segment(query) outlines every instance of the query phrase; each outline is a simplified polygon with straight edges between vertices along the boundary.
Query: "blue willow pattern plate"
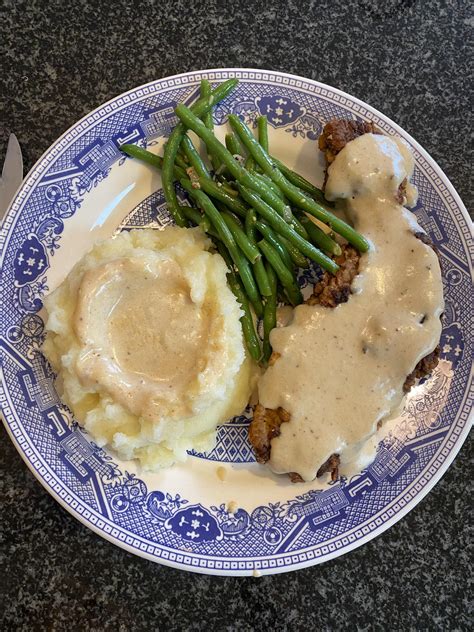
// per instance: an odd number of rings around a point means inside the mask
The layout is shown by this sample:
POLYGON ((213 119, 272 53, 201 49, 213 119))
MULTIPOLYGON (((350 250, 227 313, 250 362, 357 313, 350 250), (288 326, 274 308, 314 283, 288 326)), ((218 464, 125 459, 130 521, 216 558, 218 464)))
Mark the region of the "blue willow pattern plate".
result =
MULTIPOLYGON (((381 533, 420 501, 447 469, 468 433, 472 396, 470 377, 472 346, 471 264, 473 247, 468 216, 458 196, 438 166, 414 140, 383 115, 349 95, 319 83, 283 73, 240 69, 188 73, 160 80, 127 92, 92 112, 64 134, 34 166, 15 197, 1 231, 3 271, 1 324, 2 380, 1 404, 8 431, 21 456, 49 492, 75 517, 108 540, 146 558, 186 570, 225 575, 240 575, 281 572, 316 564, 349 551, 381 533), (241 80, 238 89, 215 109, 216 131, 223 138, 228 113, 235 112, 252 124, 261 112, 269 116, 272 152, 317 184, 322 184, 323 161, 316 143, 325 122, 334 116, 373 121, 387 134, 400 134, 409 142, 416 159, 415 181, 421 196, 413 213, 440 251, 446 300, 440 364, 431 377, 412 391, 402 414, 387 430, 378 447, 376 460, 365 470, 348 480, 294 484, 256 464, 247 438, 248 412, 219 427, 217 446, 208 454, 191 454, 187 462, 156 474, 139 472, 136 462, 122 462, 93 443, 61 402, 54 387, 54 377, 40 350, 44 334, 42 297, 56 287, 95 240, 135 227, 159 227, 169 222, 158 173, 122 155, 117 146, 129 141, 159 153, 176 120, 172 109, 179 102, 193 102, 203 76, 217 83, 235 75, 241 80)), ((313 270, 300 277, 301 286, 309 285, 318 271, 313 270)))

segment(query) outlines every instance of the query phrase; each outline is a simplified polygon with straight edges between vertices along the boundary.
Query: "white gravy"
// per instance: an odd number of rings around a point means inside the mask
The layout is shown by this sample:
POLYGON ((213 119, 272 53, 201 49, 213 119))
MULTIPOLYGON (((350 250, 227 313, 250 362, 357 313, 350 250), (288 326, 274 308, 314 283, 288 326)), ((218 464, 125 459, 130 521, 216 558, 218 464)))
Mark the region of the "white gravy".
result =
MULTIPOLYGON (((441 334, 440 316, 444 307, 440 267, 436 254, 411 233, 421 231, 411 213, 395 201, 399 185, 413 174, 414 160, 408 147, 401 139, 368 133, 346 144, 329 168, 325 196, 330 200, 343 200, 346 214, 357 230, 370 240, 370 250, 360 258, 359 274, 354 281, 349 301, 334 308, 304 305, 298 306, 290 325, 272 330, 271 345, 280 356, 259 381, 259 401, 265 407, 275 409, 281 406, 291 414, 290 422, 281 424, 281 434, 272 441, 269 466, 276 473, 298 472, 307 482, 313 480, 320 466, 334 453, 340 454, 342 460, 354 460, 354 452, 360 452, 374 433, 378 423, 394 414, 403 397, 403 384, 420 359, 435 349, 441 334)), ((412 205, 416 199, 416 188, 408 184, 405 203, 412 205)))

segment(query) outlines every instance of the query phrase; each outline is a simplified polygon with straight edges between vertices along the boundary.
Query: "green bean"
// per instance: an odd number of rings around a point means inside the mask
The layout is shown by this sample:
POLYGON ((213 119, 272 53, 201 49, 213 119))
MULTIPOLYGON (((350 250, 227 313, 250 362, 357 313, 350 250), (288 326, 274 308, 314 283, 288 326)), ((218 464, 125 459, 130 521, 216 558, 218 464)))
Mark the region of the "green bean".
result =
POLYGON ((284 237, 277 234, 276 236, 277 238, 287 250, 292 261, 297 267, 304 268, 308 268, 308 262, 306 258, 299 250, 296 246, 290 242, 284 237))
MULTIPOLYGON (((156 155, 147 150, 132 144, 125 144, 120 146, 120 150, 122 151, 131 157, 138 159, 160 170, 162 169, 163 161, 162 157, 156 155)), ((186 172, 180 167, 175 165, 174 172, 174 177, 176 181, 186 176, 186 172)))
POLYGON ((300 220, 307 230, 311 242, 319 247, 323 250, 329 253, 337 256, 341 254, 341 249, 338 243, 322 230, 309 218, 304 213, 300 213, 300 220))
POLYGON ((262 148, 267 152, 269 151, 268 130, 267 117, 265 115, 257 117, 258 137, 258 141, 262 148))
POLYGON ((256 213, 254 209, 250 208, 247 213, 245 217, 245 227, 247 235, 252 242, 256 244, 256 227, 257 217, 256 213))
POLYGON ((333 274, 338 270, 339 266, 331 259, 303 238, 274 211, 268 204, 252 191, 241 185, 237 185, 244 200, 252 206, 277 232, 285 237, 292 243, 305 255, 333 274))
MULTIPOLYGON (((218 173, 222 169, 222 165, 220 160, 210 151, 206 147, 207 151, 208 157, 211 163, 214 173, 218 173)), ((202 117, 202 121, 210 131, 214 131, 214 123, 212 114, 212 110, 210 110, 202 117)), ((203 79, 200 85, 200 89, 201 97, 211 94, 211 86, 209 80, 203 79)))
POLYGON ((221 255, 225 262, 229 271, 234 272, 234 264, 230 256, 228 251, 225 247, 221 240, 218 238, 216 238, 214 244, 220 255, 221 255))
MULTIPOLYGON (((265 185, 265 184, 286 204, 285 211, 286 211, 283 216, 287 223, 292 223, 295 229, 303 238, 308 239, 308 234, 305 228, 296 215, 292 214, 291 210, 284 195, 275 183, 265 174, 253 171, 252 174, 265 185)), ((272 206, 271 202, 269 206, 272 206)))
POLYGON ((291 223, 292 224, 295 231, 303 238, 307 240, 308 240, 308 235, 306 231, 306 230, 297 217, 293 213, 291 223))
MULTIPOLYGON (((168 208, 176 223, 180 226, 186 226, 186 221, 180 209, 173 183, 173 171, 177 155, 181 142, 182 138, 185 133, 185 126, 180 123, 172 131, 165 148, 163 159, 162 172, 163 170, 162 181, 163 191, 168 208)), ((218 102, 224 98, 234 89, 238 82, 235 78, 222 83, 212 92, 210 96, 201 98, 192 106, 191 111, 197 116, 202 116, 214 106, 218 102)))
MULTIPOLYGON (((270 186, 263 174, 259 174, 252 170, 251 174, 254 179, 252 185, 248 187, 253 190, 263 199, 289 224, 295 224, 295 218, 292 213, 290 206, 278 187, 273 182, 270 186)), ((307 236, 305 231, 301 232, 295 225, 295 230, 300 233, 302 237, 306 238, 307 236)))
MULTIPOLYGON (((236 200, 234 196, 238 196, 238 192, 232 189, 232 196, 228 193, 230 186, 221 185, 216 183, 209 177, 196 178, 196 181, 204 191, 213 197, 220 200, 225 203, 227 207, 241 216, 245 217, 247 209, 241 200, 236 200)), ((119 148, 130 156, 141 160, 160 170, 162 169, 163 159, 144 149, 131 144, 124 144, 119 148)), ((175 180, 180 180, 188 176, 187 172, 175 165, 173 172, 175 180)), ((188 216, 187 219, 193 219, 188 216)))
POLYGON ((283 175, 267 153, 263 149, 254 137, 247 125, 237 116, 230 114, 229 123, 255 161, 270 178, 278 185, 290 202, 327 224, 334 230, 345 238, 361 252, 367 251, 369 247, 368 241, 348 224, 323 207, 313 199, 307 196, 305 192, 288 181, 283 175))
POLYGON ((199 178, 197 181, 201 189, 210 196, 222 202, 231 210, 241 217, 245 218, 247 212, 247 208, 240 198, 235 198, 228 194, 225 188, 211 179, 207 178, 199 178))
POLYGON ((235 263, 236 271, 238 272, 253 308, 257 317, 261 318, 263 314, 263 304, 253 274, 251 266, 245 257, 241 254, 239 249, 237 249, 239 254, 239 263, 235 263))
POLYGON ((219 186, 223 188, 227 193, 233 197, 238 197, 238 192, 232 185, 224 176, 220 176, 218 180, 214 180, 214 181, 219 183, 219 186))
POLYGON ((271 227, 263 221, 256 221, 256 227, 262 235, 278 253, 283 262, 291 272, 293 268, 293 263, 289 253, 283 243, 278 240, 277 236, 271 227))
POLYGON ((322 204, 332 207, 333 203, 326 200, 321 189, 320 189, 307 180, 302 176, 288 167, 278 159, 273 156, 270 156, 272 161, 274 162, 282 173, 290 182, 315 198, 322 204))
POLYGON ((227 277, 230 289, 234 294, 240 304, 243 314, 240 319, 244 338, 249 354, 254 360, 258 362, 261 356, 259 340, 256 331, 253 318, 249 308, 249 304, 243 288, 237 276, 234 271, 234 267, 233 262, 227 250, 223 244, 219 239, 215 239, 215 245, 217 250, 224 260, 229 270, 227 277))
POLYGON ((183 227, 187 226, 187 222, 179 205, 173 183, 173 173, 177 155, 177 151, 181 142, 181 135, 174 135, 174 129, 165 147, 163 162, 162 173, 162 183, 164 194, 168 208, 177 225, 183 227), (172 164, 167 157, 172 154, 173 158, 172 164))
POLYGON ((245 169, 249 170, 249 171, 254 169, 255 165, 255 163, 253 158, 250 154, 246 159, 245 164, 245 169))
POLYGON ((184 158, 179 154, 177 154, 175 161, 175 165, 179 166, 182 169, 187 170, 189 167, 190 166, 188 162, 184 160, 184 158))
POLYGON ((250 174, 254 177, 251 182, 247 183, 242 180, 238 179, 239 182, 253 190, 273 208, 274 208, 276 212, 288 222, 291 217, 291 209, 286 199, 280 190, 267 175, 264 178, 264 174, 256 174, 253 170, 250 174), (268 180, 272 181, 272 185, 269 184, 268 180))
MULTIPOLYGON (((285 218, 292 217, 290 208, 262 181, 253 176, 248 170, 235 160, 233 156, 220 142, 204 125, 200 119, 188 108, 182 104, 176 106, 175 113, 185 126, 193 130, 220 159, 235 179, 242 184, 254 190, 278 213, 285 218)), ((303 237, 307 236, 303 228, 295 224, 295 230, 303 237)))
POLYGON ((266 174, 262 174, 252 171, 252 175, 265 185, 271 189, 274 194, 278 196, 281 200, 285 202, 286 206, 288 205, 285 199, 284 195, 278 187, 266 174))
POLYGON ((265 268, 271 292, 264 306, 263 325, 263 360, 267 364, 272 352, 272 349, 270 344, 269 337, 271 330, 276 327, 277 289, 277 280, 274 269, 267 261, 265 268))
POLYGON ((195 171, 198 176, 202 177, 206 177, 210 178, 211 176, 204 162, 189 137, 185 135, 182 140, 181 144, 188 159, 190 165, 195 171))
POLYGON ((243 314, 240 320, 244 337, 248 351, 253 360, 259 362, 261 358, 261 352, 260 343, 256 332, 254 323, 247 298, 240 282, 236 274, 230 271, 227 276, 229 286, 240 304, 243 314))
POLYGON ((231 133, 225 135, 225 144, 227 148, 233 156, 239 156, 243 157, 243 149, 236 135, 231 133))
MULTIPOLYGON (((268 152, 268 148, 269 144, 268 139, 268 134, 267 117, 265 115, 257 117, 257 127, 258 141, 262 147, 268 152)), ((253 169, 255 173, 261 173, 262 171, 259 165, 254 165, 253 169)))
POLYGON ((279 188, 266 174, 257 172, 252 169, 251 174, 259 184, 259 187, 253 186, 252 188, 273 208, 283 217, 288 224, 292 224, 294 228, 305 240, 308 236, 305 229, 299 221, 293 214, 291 209, 284 195, 279 188))
MULTIPOLYGON (((198 178, 196 181, 202 189, 209 195, 225 203, 228 208, 242 217, 246 216, 247 208, 238 197, 238 191, 230 187, 230 185, 225 183, 217 183, 210 178, 198 178)), ((130 156, 143 161, 158 169, 162 169, 163 159, 144 149, 131 144, 124 144, 119 148, 125 153, 130 156)), ((178 181, 187 177, 187 172, 175 165, 174 172, 174 179, 178 181)))
MULTIPOLYGON (((259 258, 253 265, 254 275, 260 292, 262 296, 267 297, 271 295, 271 289, 268 278, 262 258, 259 258)), ((255 225, 257 220, 255 210, 250 208, 245 219, 245 227, 247 235, 252 244, 256 245, 256 230, 255 225)))
POLYGON ((147 150, 140 147, 136 145, 130 144, 122 144, 119 149, 131 157, 141 160, 160 170, 162 169, 163 159, 147 150))
POLYGON ((230 254, 243 283, 248 296, 254 308, 256 315, 260 318, 263 313, 263 305, 250 266, 238 247, 232 234, 222 216, 210 199, 203 191, 194 188, 189 180, 182 179, 180 183, 185 190, 190 194, 200 207, 216 229, 220 237, 230 254))
POLYGON ((253 269, 257 284, 262 295, 262 296, 267 297, 272 293, 268 284, 268 279, 267 275, 263 261, 263 257, 253 264, 253 269))
MULTIPOLYGON (((206 79, 202 79, 200 85, 200 97, 208 100, 211 96, 212 91, 210 82, 206 79)), ((203 114, 202 119, 204 123, 208 129, 213 130, 213 124, 212 111, 210 110, 203 114)))
POLYGON ((267 260, 273 268, 276 274, 284 288, 292 305, 298 305, 304 301, 299 288, 292 274, 285 265, 276 250, 265 240, 261 240, 258 245, 267 260))
POLYGON ((196 225, 201 227, 203 231, 209 233, 212 229, 209 220, 204 216, 200 212, 194 208, 189 206, 181 205, 180 207, 184 215, 187 219, 192 221, 196 225))
MULTIPOLYGON (((210 82, 206 79, 202 79, 200 86, 200 91, 201 97, 208 98, 211 94, 211 87, 210 82)), ((204 114, 202 118, 203 122, 209 130, 213 131, 214 125, 212 114, 212 110, 210 110, 204 114)), ((214 171, 218 170, 220 166, 220 162, 211 154, 209 154, 209 158, 211 162, 214 171)))
MULTIPOLYGON (((188 162, 188 160, 184 152, 182 147, 180 146, 177 153, 177 157, 181 159, 183 162, 187 164, 188 162)), ((166 143, 165 141, 165 145, 166 147, 166 143)))
POLYGON ((227 225, 237 244, 243 253, 252 264, 261 259, 261 254, 257 246, 252 243, 237 221, 232 214, 227 211, 222 213, 222 217, 227 225))
POLYGON ((289 304, 290 302, 286 293, 284 289, 279 284, 277 287, 277 301, 278 301, 285 304, 289 304))

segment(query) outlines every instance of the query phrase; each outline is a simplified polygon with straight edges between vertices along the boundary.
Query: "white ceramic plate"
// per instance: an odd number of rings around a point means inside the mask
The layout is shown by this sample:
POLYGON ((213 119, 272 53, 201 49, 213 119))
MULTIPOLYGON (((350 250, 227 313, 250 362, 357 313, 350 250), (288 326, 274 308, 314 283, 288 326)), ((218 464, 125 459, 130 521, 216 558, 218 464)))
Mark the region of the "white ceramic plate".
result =
POLYGON ((147 84, 117 97, 82 119, 53 144, 31 171, 15 197, 2 229, 3 261, 1 337, 3 391, 1 401, 8 432, 25 461, 49 492, 69 511, 98 534, 138 555, 183 569, 207 573, 239 575, 282 572, 318 563, 345 553, 381 533, 421 500, 446 470, 467 435, 471 407, 472 307, 471 296, 472 240, 469 218, 456 192, 435 162, 408 134, 370 106, 329 86, 284 73, 241 69, 229 69, 187 73, 147 84), (42 298, 59 284, 92 243, 128 227, 159 227, 169 222, 158 173, 121 155, 117 145, 131 141, 160 154, 175 120, 173 109, 178 102, 194 100, 202 77, 218 82, 234 76, 241 80, 237 90, 215 110, 216 133, 223 138, 227 113, 236 112, 252 123, 259 112, 269 115, 271 152, 318 185, 323 181, 323 161, 316 142, 324 123, 334 116, 372 120, 387 134, 399 134, 409 142, 416 160, 415 182, 421 195, 414 214, 440 250, 446 302, 440 364, 428 381, 412 391, 403 414, 380 445, 375 463, 350 480, 294 485, 255 463, 247 437, 248 416, 244 415, 220 426, 217 447, 208 455, 191 455, 186 463, 154 475, 141 473, 134 462, 125 463, 94 445, 73 420, 57 396, 52 375, 39 350, 43 337, 42 298), (234 514, 227 511, 230 500, 239 508, 234 514))

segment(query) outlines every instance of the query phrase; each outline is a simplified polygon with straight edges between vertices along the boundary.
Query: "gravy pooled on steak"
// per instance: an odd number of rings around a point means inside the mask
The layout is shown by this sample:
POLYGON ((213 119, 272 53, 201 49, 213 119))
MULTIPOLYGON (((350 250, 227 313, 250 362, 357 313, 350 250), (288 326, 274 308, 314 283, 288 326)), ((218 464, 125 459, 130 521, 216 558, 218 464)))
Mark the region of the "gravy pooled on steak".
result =
MULTIPOLYGON (((413 234, 421 231, 412 215, 399 202, 400 184, 408 204, 414 204, 417 190, 409 183, 414 164, 409 148, 402 140, 372 133, 366 133, 350 141, 334 156, 328 169, 326 196, 329 200, 344 200, 345 211, 356 229, 369 238, 370 250, 360 257, 358 274, 352 284, 352 294, 346 303, 334 296, 337 307, 329 308, 323 304, 297 306, 291 324, 272 331, 271 342, 277 359, 259 381, 259 404, 266 409, 283 409, 289 416, 289 422, 281 423, 278 435, 271 440, 269 466, 276 473, 297 473, 306 482, 314 479, 322 465, 334 455, 339 455, 341 463, 354 457, 376 430, 379 423, 387 419, 398 407, 403 397, 406 378, 412 373, 420 360, 434 351, 440 338, 443 301, 440 268, 436 253, 413 234)), ((332 292, 326 292, 330 306, 332 292)))

